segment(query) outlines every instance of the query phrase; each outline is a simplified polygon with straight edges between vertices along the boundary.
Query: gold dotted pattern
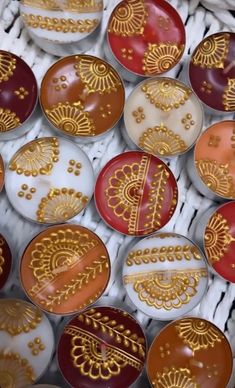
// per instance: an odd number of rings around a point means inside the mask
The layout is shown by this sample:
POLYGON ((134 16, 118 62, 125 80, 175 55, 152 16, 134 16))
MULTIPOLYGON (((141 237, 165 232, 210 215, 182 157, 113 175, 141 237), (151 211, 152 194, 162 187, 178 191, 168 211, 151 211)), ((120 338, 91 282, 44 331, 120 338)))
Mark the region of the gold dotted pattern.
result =
POLYGON ((29 342, 28 345, 28 346, 30 350, 32 355, 35 356, 39 355, 39 353, 45 350, 45 346, 42 342, 42 341, 40 337, 37 337, 33 339, 35 340, 29 342))

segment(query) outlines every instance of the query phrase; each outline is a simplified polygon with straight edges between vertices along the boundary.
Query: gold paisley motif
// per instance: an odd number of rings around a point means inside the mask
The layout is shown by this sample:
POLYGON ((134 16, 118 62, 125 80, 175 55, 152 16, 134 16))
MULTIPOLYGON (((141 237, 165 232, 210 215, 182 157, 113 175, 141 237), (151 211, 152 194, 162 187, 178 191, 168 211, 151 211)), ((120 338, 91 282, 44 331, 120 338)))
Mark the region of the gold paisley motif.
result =
POLYGON ((72 218, 82 211, 88 202, 88 197, 83 195, 81 192, 77 192, 73 189, 63 188, 62 189, 52 188, 46 197, 42 198, 40 203, 38 207, 37 216, 37 221, 43 223, 54 223, 63 222, 72 218))
POLYGON ((145 23, 148 15, 145 7, 144 0, 129 0, 127 1, 122 1, 115 9, 111 17, 108 28, 108 32, 114 34, 118 36, 127 37, 143 35, 145 23))
POLYGON ((21 358, 20 354, 10 352, 8 353, 4 350, 0 350, 0 388, 16 388, 25 387, 34 382, 35 378, 34 371, 32 367, 26 359, 21 358))
POLYGON ((141 89, 145 94, 146 97, 150 102, 152 104, 164 111, 167 112, 173 109, 177 109, 187 101, 192 92, 188 87, 174 80, 167 79, 163 81, 159 80, 148 81, 144 84, 141 89))
POLYGON ((36 328, 42 319, 42 314, 40 310, 34 306, 27 303, 23 301, 19 301, 14 299, 0 299, 0 312, 1 310, 0 319, 0 330, 7 331, 10 335, 14 336, 18 335, 22 333, 27 333, 32 330, 36 328))
POLYGON ((59 158, 59 143, 57 138, 50 137, 52 138, 44 138, 35 140, 30 142, 21 148, 11 160, 8 168, 12 171, 16 171, 17 174, 22 174, 26 176, 31 176, 35 177, 38 175, 50 175, 53 168, 54 163, 58 162, 59 158))
POLYGON ((0 83, 3 81, 8 81, 11 76, 12 78, 15 69, 16 67, 16 59, 12 57, 13 56, 9 53, 5 52, 1 52, 0 55, 0 83))
POLYGON ((15 115, 17 114, 13 112, 8 109, 4 109, 0 107, 0 133, 9 131, 19 126, 20 124, 20 119, 15 115))
POLYGON ((195 164, 200 177, 207 187, 215 193, 223 197, 228 198, 235 198, 235 192, 234 188, 233 179, 229 174, 228 165, 219 164, 214 160, 196 160, 195 164))
POLYGON ((80 13, 88 13, 99 12, 103 10, 103 1, 89 0, 63 0, 62 4, 56 0, 21 0, 22 5, 29 6, 35 8, 43 9, 53 11, 66 11, 80 13))
POLYGON ((143 64, 143 70, 146 75, 153 76, 167 71, 171 69, 178 62, 181 57, 184 50, 184 45, 178 46, 175 44, 168 43, 152 44, 148 43, 148 48, 144 55, 143 64))
POLYGON ((154 155, 167 156, 175 155, 186 151, 188 147, 185 142, 181 138, 181 137, 170 130, 162 124, 153 128, 149 128, 143 133, 139 139, 139 147, 145 151, 150 153, 154 155))
POLYGON ((217 36, 211 36, 205 39, 196 50, 192 58, 192 63, 202 68, 224 68, 224 64, 228 53, 229 48, 230 34, 224 33, 217 36))
POLYGON ((167 368, 163 370, 165 371, 161 373, 157 373, 155 378, 151 381, 153 386, 156 388, 200 388, 199 384, 196 383, 195 377, 191 375, 191 371, 189 369, 185 368, 175 368, 173 367, 169 369, 167 368))
POLYGON ((228 84, 224 91, 223 98, 223 106, 224 104, 225 111, 235 111, 235 79, 228 79, 228 84))

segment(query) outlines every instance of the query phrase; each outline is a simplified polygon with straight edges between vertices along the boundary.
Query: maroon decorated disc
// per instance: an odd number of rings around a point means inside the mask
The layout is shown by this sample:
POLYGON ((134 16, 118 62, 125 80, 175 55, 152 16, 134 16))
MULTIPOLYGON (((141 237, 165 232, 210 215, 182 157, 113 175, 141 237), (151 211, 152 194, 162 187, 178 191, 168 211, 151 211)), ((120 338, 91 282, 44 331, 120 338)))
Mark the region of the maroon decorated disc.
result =
POLYGON ((7 242, 4 236, 0 233, 0 289, 2 289, 6 283, 8 279, 9 275, 11 271, 12 260, 12 256, 11 251, 7 242))
POLYGON ((158 158, 152 155, 138 151, 130 151, 117 156, 107 163, 100 173, 97 180, 95 188, 95 200, 97 209, 104 221, 114 229, 123 234, 139 236, 147 235, 159 230, 170 220, 175 210, 178 199, 178 190, 176 181, 173 174, 166 164, 158 158))
POLYGON ((119 3, 113 11, 108 23, 108 43, 112 52, 121 65, 131 72, 143 76, 153 76, 164 73, 174 67, 179 61, 183 54, 185 46, 185 32, 184 25, 177 11, 167 2, 163 0, 124 0, 119 3))
POLYGON ((0 192, 2 191, 4 183, 5 172, 4 163, 2 158, 0 154, 0 192))
POLYGON ((146 340, 142 329, 135 319, 125 311, 111 307, 97 307, 85 311, 74 318, 65 326, 58 345, 58 363, 64 377, 73 388, 119 388, 128 387, 135 382, 141 373, 144 367, 146 356, 146 340))
POLYGON ((226 112, 235 112, 235 67, 234 63, 235 53, 235 33, 225 32, 220 32, 207 37, 197 46, 192 55, 189 70, 189 76, 192 88, 203 103, 213 109, 226 112))
POLYGON ((36 106, 38 93, 37 92, 37 82, 33 72, 29 66, 19 57, 9 52, 0 50, 0 133, 13 130, 23 124, 30 116, 36 106))

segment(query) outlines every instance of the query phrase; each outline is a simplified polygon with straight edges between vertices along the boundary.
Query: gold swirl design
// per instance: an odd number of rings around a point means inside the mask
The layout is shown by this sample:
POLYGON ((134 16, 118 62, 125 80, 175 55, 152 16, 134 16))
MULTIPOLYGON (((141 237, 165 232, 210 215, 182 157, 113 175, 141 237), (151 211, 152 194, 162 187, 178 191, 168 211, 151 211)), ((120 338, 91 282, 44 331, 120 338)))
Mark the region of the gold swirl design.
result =
POLYGON ((217 343, 220 343, 223 337, 219 330, 210 323, 205 320, 201 320, 200 318, 186 318, 180 320, 176 327, 177 332, 180 338, 184 340, 182 341, 189 346, 194 354, 197 350, 205 349, 214 348, 217 343))
POLYGON ((148 48, 144 55, 143 62, 143 70, 146 75, 153 76, 167 71, 171 69, 178 62, 181 57, 184 50, 184 45, 178 46, 174 44, 169 43, 153 44, 148 43, 148 48))
POLYGON ((115 9, 111 17, 108 28, 108 32, 114 34, 118 36, 127 37, 143 35, 144 31, 144 27, 146 24, 147 17, 148 15, 146 10, 145 5, 143 0, 130 0, 126 1, 122 1, 115 9))
POLYGON ((165 371, 161 373, 157 373, 155 378, 153 378, 151 382, 152 382, 153 387, 158 388, 200 388, 196 381, 194 376, 191 375, 191 371, 189 369, 185 368, 177 368, 172 367, 171 369, 167 368, 163 370, 165 371))
POLYGON ((11 352, 0 351, 0 388, 10 388, 25 387, 31 384, 35 381, 35 376, 34 371, 32 367, 26 359, 21 358, 20 354, 11 352))
POLYGON ((229 48, 230 34, 224 33, 217 36, 211 36, 205 39, 206 40, 199 45, 192 57, 192 63, 202 68, 224 68, 224 66, 228 52, 229 48))
POLYGON ((3 256, 3 251, 1 247, 0 248, 0 277, 3 272, 3 266, 5 262, 5 260, 3 256))
POLYGON ((89 0, 63 0, 63 1, 62 5, 60 1, 58 4, 58 0, 21 0, 22 5, 28 6, 31 8, 35 8, 48 10, 53 11, 66 11, 80 13, 92 13, 99 12, 103 10, 103 1, 89 0))
POLYGON ((20 119, 15 115, 17 114, 13 112, 8 109, 5 109, 0 107, 0 133, 9 131, 19 126, 20 124, 20 119))
POLYGON ((84 111, 82 106, 79 104, 80 108, 79 108, 73 104, 72 105, 68 102, 63 103, 59 103, 51 108, 45 111, 48 118, 56 128, 57 128, 68 134, 75 136, 95 136, 95 129, 93 121, 90 117, 89 112, 84 111))
POLYGON ((177 109, 181 106, 185 104, 192 92, 188 87, 182 84, 177 81, 169 79, 163 81, 159 80, 154 80, 148 81, 143 85, 141 89, 145 94, 146 98, 150 101, 150 103, 155 105, 155 107, 167 112, 173 109, 177 109))
POLYGON ((0 83, 4 81, 8 81, 11 76, 12 78, 15 69, 16 67, 16 59, 12 57, 12 56, 10 53, 6 52, 1 52, 0 55, 0 83))
POLYGON ((224 91, 223 96, 223 104, 225 111, 235 111, 235 79, 228 79, 228 83, 227 86, 224 91))
POLYGON ((19 301, 14 299, 0 299, 0 312, 1 310, 0 319, 0 330, 8 332, 11 336, 15 336, 23 333, 27 333, 30 331, 35 329, 42 320, 42 314, 40 310, 34 306, 27 303, 23 301, 19 301))
POLYGON ((219 164, 214 160, 196 160, 195 164, 200 177, 207 187, 215 193, 223 197, 228 198, 235 198, 235 192, 234 188, 233 179, 229 174, 229 168, 228 164, 224 165, 223 164, 219 164))
POLYGON ((12 171, 16 171, 16 173, 20 175, 23 174, 26 176, 31 176, 35 177, 38 175, 50 175, 53 168, 54 163, 59 162, 59 142, 57 138, 52 137, 48 138, 37 139, 28 143, 19 150, 11 160, 9 164, 9 169, 12 171))
POLYGON ((37 216, 37 221, 43 223, 54 223, 63 222, 68 220, 74 217, 83 210, 88 202, 88 197, 83 195, 81 192, 77 192, 73 189, 63 188, 62 189, 52 188, 46 197, 42 198, 40 203, 38 207, 37 216))
POLYGON ((228 250, 230 245, 235 239, 230 232, 230 228, 226 219, 219 213, 215 213, 210 219, 206 227, 204 241, 205 245, 205 249, 208 259, 213 263, 219 261, 223 258, 225 254, 228 250))
POLYGON ((175 155, 186 151, 188 147, 184 141, 182 140, 180 136, 176 134, 161 123, 161 125, 153 128, 149 128, 143 133, 139 139, 139 147, 145 151, 154 155, 167 156, 175 155))

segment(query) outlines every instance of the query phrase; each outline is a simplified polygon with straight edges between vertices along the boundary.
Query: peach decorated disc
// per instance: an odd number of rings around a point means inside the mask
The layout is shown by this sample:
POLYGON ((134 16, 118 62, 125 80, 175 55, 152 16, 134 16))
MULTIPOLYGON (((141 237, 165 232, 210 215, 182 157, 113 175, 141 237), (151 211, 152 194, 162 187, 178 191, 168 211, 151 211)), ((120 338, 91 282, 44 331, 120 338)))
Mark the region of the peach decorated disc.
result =
POLYGON ((2 289, 6 283, 10 274, 12 265, 12 254, 9 246, 4 236, 0 233, 0 289, 2 289))
POLYGON ((109 256, 105 246, 96 234, 88 229, 78 225, 68 225, 64 224, 51 227, 37 235, 27 246, 22 256, 20 270, 21 281, 25 291, 29 298, 37 305, 41 308, 49 312, 57 314, 73 314, 95 302, 103 293, 109 280, 110 272, 110 265, 109 256))
POLYGON ((2 158, 0 153, 0 192, 2 191, 4 184, 5 171, 3 159, 2 158))

